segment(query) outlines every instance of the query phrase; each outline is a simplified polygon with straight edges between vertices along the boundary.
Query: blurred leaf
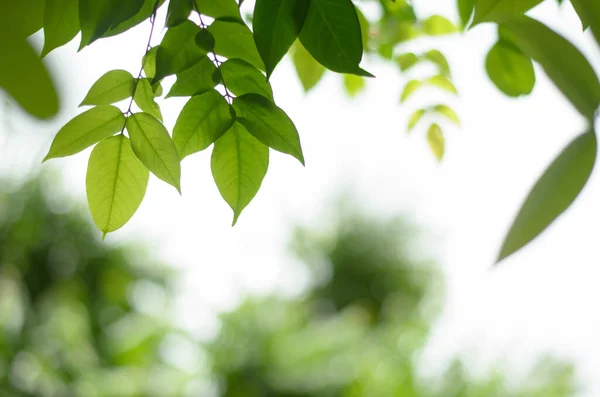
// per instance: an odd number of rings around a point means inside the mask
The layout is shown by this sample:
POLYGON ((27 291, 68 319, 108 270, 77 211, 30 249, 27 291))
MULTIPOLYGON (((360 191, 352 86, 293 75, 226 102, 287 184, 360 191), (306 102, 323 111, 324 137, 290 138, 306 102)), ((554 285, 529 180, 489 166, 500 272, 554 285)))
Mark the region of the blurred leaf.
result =
POLYGON ((430 147, 437 160, 440 161, 443 159, 445 148, 445 142, 443 134, 441 129, 438 125, 434 123, 429 128, 427 134, 427 140, 430 147))
POLYGON ((506 22, 516 18, 522 17, 525 12, 542 2, 544 0, 476 0, 475 9, 475 14, 473 20, 472 26, 485 22, 506 22))
POLYGON ((405 71, 409 69, 413 66, 418 63, 419 59, 416 54, 412 53, 405 53, 399 55, 395 57, 395 61, 398 65, 400 67, 401 71, 405 71))
POLYGON ((600 46, 600 2, 593 0, 570 0, 584 25, 590 27, 598 45, 600 46))
POLYGON ((293 47, 292 58, 297 74, 305 92, 309 91, 319 82, 326 70, 326 68, 316 61, 306 50, 298 40, 293 47))
POLYGON ((507 95, 513 97, 530 94, 534 87, 535 83, 535 75, 532 60, 526 56, 517 48, 511 44, 504 41, 499 41, 491 48, 486 57, 485 65, 488 76, 501 91, 507 95))
POLYGON ((450 77, 450 68, 447 60, 445 56, 438 50, 430 50, 426 52, 423 56, 426 60, 427 59, 435 64, 439 67, 439 73, 445 76, 450 77))
POLYGON ((437 75, 427 79, 425 82, 426 84, 433 85, 441 89, 449 92, 455 94, 459 93, 458 92, 456 88, 452 82, 445 76, 441 75, 437 75))
POLYGON ((79 11, 78 0, 46 0, 46 4, 44 10, 44 46, 42 52, 42 58, 54 49, 59 47, 71 41, 77 34, 80 30, 79 19, 79 11))
POLYGON ((418 88, 422 87, 422 83, 420 81, 416 80, 410 80, 405 86, 403 90, 401 95, 400 102, 403 102, 415 92, 418 88))
POLYGON ((361 32, 363 50, 365 53, 369 51, 368 47, 370 30, 369 22, 367 19, 358 7, 355 7, 359 21, 361 32))
POLYGON ((106 73, 97 80, 92 86, 83 100, 80 106, 91 105, 110 105, 116 102, 129 98, 133 95, 136 81, 130 73, 124 70, 113 70, 106 73))
POLYGON ((457 0, 457 5, 460 18, 463 27, 466 27, 471 19, 472 14, 473 15, 475 4, 475 0, 457 0))
POLYGON ((444 116, 451 121, 458 125, 460 125, 460 120, 458 116, 454 110, 448 106, 446 105, 440 104, 433 107, 432 110, 436 113, 440 114, 444 116))
POLYGON ((407 128, 407 132, 413 131, 411 130, 414 129, 414 128, 423 117, 426 113, 426 109, 419 109, 415 111, 414 111, 409 118, 407 128))
POLYGON ((343 79, 344 87, 347 93, 350 97, 354 97, 365 89, 365 84, 364 77, 355 75, 344 74, 343 79))
POLYGON ((433 15, 425 19, 422 23, 422 29, 425 34, 432 36, 439 36, 455 33, 459 30, 453 23, 446 18, 442 16, 438 15, 433 15))

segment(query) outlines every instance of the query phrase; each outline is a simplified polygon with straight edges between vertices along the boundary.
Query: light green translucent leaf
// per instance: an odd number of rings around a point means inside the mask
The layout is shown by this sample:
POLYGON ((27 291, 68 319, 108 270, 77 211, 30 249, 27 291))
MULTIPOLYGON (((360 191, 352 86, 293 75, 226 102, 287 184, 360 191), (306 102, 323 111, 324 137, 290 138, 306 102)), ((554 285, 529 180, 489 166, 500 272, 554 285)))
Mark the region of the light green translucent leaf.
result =
POLYGON ((219 77, 217 73, 217 68, 209 58, 205 56, 201 60, 191 67, 177 74, 177 79, 166 96, 167 98, 175 96, 192 96, 201 94, 212 90, 219 82, 219 77))
POLYGON ((121 111, 114 106, 109 106, 105 105, 92 108, 75 117, 62 127, 57 134, 53 141, 50 149, 44 160, 73 155, 102 140, 109 137, 122 130, 125 124, 125 117, 121 111))
POLYGON ((129 139, 121 134, 101 141, 92 151, 88 165, 86 180, 87 201, 95 224, 105 235, 122 227, 136 212, 144 197, 149 177, 148 169, 141 163, 132 150, 129 139))
POLYGON ((271 86, 263 73, 250 64, 240 59, 229 59, 221 65, 220 70, 223 80, 229 91, 238 96, 249 93, 253 93, 261 95, 273 101, 273 94, 271 86))
POLYGON ((476 0, 475 5, 475 14, 473 19, 472 26, 484 22, 505 22, 521 16, 526 12, 543 1, 544 0, 476 0))
POLYGON ((448 119, 458 125, 460 125, 460 120, 458 116, 454 110, 448 106, 443 104, 439 104, 432 107, 432 111, 439 114, 443 115, 448 119))
POLYGON ((152 47, 144 56, 142 60, 143 70, 146 77, 152 79, 156 76, 156 58, 158 50, 158 47, 152 47))
POLYGON ((414 128, 423 117, 426 113, 426 109, 419 109, 415 111, 414 111, 409 118, 407 125, 407 132, 411 132, 414 128))
POLYGON ((169 28, 177 25, 187 20, 189 16, 194 8, 194 0, 170 0, 168 8, 165 26, 169 28))
POLYGON ((229 129, 235 120, 235 114, 232 108, 216 89, 211 91, 192 97, 186 104, 182 110, 177 120, 173 130, 173 140, 177 148, 180 158, 182 159, 189 155, 205 149, 213 143, 229 129))
POLYGON ((196 36, 202 29, 191 21, 186 21, 168 30, 158 48, 156 58, 156 74, 154 77, 154 81, 160 80, 166 76, 178 73, 192 66, 198 62, 206 55, 206 51, 200 48, 196 43, 196 36))
POLYGON ((106 73, 95 82, 80 105, 80 106, 89 105, 109 105, 120 101, 130 97, 133 95, 135 87, 135 79, 130 73, 124 70, 113 70, 106 73))
POLYGON ((485 64, 486 71, 489 77, 500 90, 507 95, 513 97, 530 94, 534 87, 535 83, 535 75, 532 60, 523 54, 520 50, 510 43, 503 41, 499 41, 491 48, 486 57, 485 64))
POLYGON ((296 158, 304 165, 304 161, 299 136, 295 126, 292 121, 285 112, 268 99, 260 95, 251 93, 236 97, 233 102, 233 106, 236 112, 236 119, 253 135, 264 144, 280 152, 292 155, 296 158))
POLYGON ((594 113, 600 104, 600 83, 590 64, 580 51, 564 38, 541 23, 528 17, 522 17, 501 25, 505 37, 518 46, 522 52, 540 64, 551 79, 575 107, 588 119, 593 119, 594 113))
POLYGON ((134 100, 137 105, 142 111, 152 115, 159 120, 162 121, 162 116, 159 105, 154 101, 155 94, 150 83, 150 80, 146 78, 143 78, 138 81, 134 98, 134 100))
POLYGON ((436 64, 439 68, 439 73, 444 76, 450 77, 450 69, 449 64, 445 56, 438 50, 429 50, 422 56, 426 59, 436 64))
POLYGON ((235 225, 240 214, 257 193, 266 174, 269 163, 269 148, 253 137, 240 123, 235 122, 227 132, 215 142, 211 158, 211 169, 216 184, 223 198, 227 202, 234 212, 233 225, 235 225))
POLYGON ((456 94, 458 93, 456 88, 452 82, 445 76, 441 75, 437 75, 427 79, 424 83, 435 86, 443 90, 447 91, 451 93, 456 94))
POLYGON ((596 0, 571 0, 571 1, 581 20, 584 26, 589 25, 595 38, 597 43, 600 45, 600 3, 596 0))
POLYGON ((218 19, 234 21, 242 21, 238 5, 235 0, 196 0, 197 9, 199 10, 201 14, 209 16, 218 19))
POLYGON ((44 10, 44 46, 42 52, 42 57, 46 55, 54 49, 59 47, 69 42, 76 36, 80 29, 79 22, 79 0, 46 0, 46 4, 44 10))
POLYGON ((357 95, 364 90, 365 84, 364 77, 355 75, 345 74, 343 76, 343 81, 345 90, 349 96, 353 97, 357 95))
POLYGON ((409 69, 415 65, 419 62, 419 58, 416 54, 412 53, 405 53, 399 55, 395 57, 395 61, 399 67, 401 71, 405 71, 409 69))
POLYGON ((222 21, 216 20, 207 29, 213 36, 215 40, 215 52, 220 55, 230 58, 239 58, 251 64, 262 71, 266 69, 255 45, 253 35, 249 28, 244 24, 234 22, 222 21))
POLYGON ((309 91, 316 86, 326 71, 325 67, 316 61, 302 45, 299 41, 296 41, 292 48, 292 59, 296 72, 305 92, 309 91))
POLYGON ((131 145, 134 153, 147 168, 160 179, 172 185, 180 192, 180 159, 174 143, 163 124, 152 115, 147 113, 137 113, 130 116, 127 120, 126 127, 131 141, 131 145))
POLYGON ((597 149, 596 135, 592 130, 573 140, 550 165, 535 184, 525 200, 504 241, 497 260, 500 261, 518 250, 527 244, 546 229, 550 224, 568 208, 577 197, 585 185, 592 171, 595 162, 597 149))
POLYGON ((422 83, 420 81, 416 80, 410 80, 405 86, 403 90, 400 98, 400 102, 403 102, 411 96, 415 91, 421 87, 422 87, 422 83))
POLYGON ((370 27, 369 21, 367 19, 358 7, 357 6, 356 10, 361 30, 361 34, 362 40, 363 50, 365 53, 369 51, 368 45, 369 41, 370 27))
POLYGON ((457 32, 458 28, 450 21, 446 18, 440 15, 432 15, 424 20, 422 23, 422 31, 426 34, 432 36, 438 36, 451 34, 457 32))
POLYGON ((427 134, 427 140, 430 147, 437 160, 440 161, 443 159, 445 148, 445 140, 442 131, 438 124, 433 123, 429 128, 427 134))

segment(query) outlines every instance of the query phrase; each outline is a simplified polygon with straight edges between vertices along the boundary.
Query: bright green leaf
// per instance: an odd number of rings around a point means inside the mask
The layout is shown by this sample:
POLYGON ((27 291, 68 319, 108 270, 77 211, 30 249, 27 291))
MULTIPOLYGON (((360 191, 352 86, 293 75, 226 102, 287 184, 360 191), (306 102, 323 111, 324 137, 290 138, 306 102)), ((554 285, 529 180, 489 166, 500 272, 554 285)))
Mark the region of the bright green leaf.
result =
POLYGON ((182 159, 189 155, 205 149, 213 143, 225 133, 231 126, 236 118, 232 108, 222 96, 215 90, 210 91, 193 97, 186 103, 177 120, 173 130, 173 140, 177 148, 180 158, 182 159))
POLYGON ((143 78, 138 81, 134 98, 134 100, 137 105, 142 111, 150 114, 162 122, 162 116, 159 105, 154 101, 155 94, 150 83, 150 80, 146 78, 143 78))
POLYGON ((501 91, 507 95, 513 97, 530 94, 535 84, 535 74, 532 61, 514 46, 504 41, 498 41, 490 50, 486 57, 485 66, 488 76, 501 91))
POLYGON ((457 94, 457 90, 453 83, 445 76, 441 75, 436 75, 425 80, 425 83, 435 86, 441 89, 449 92, 455 94, 457 94))
POLYGON ((298 40, 292 47, 292 60, 297 74, 305 92, 309 91, 319 82, 326 70, 324 66, 317 62, 303 46, 298 40))
POLYGON ((401 95, 400 102, 403 102, 409 97, 418 89, 422 86, 421 82, 417 80, 410 80, 405 86, 403 90, 401 95))
POLYGON ((92 108, 75 117, 62 127, 54 138, 50 149, 44 160, 73 155, 102 140, 109 137, 122 130, 125 124, 125 117, 121 111, 114 106, 107 106, 105 105, 92 108))
POLYGON ((42 52, 42 57, 46 55, 54 49, 59 47, 69 42, 76 36, 80 29, 79 22, 79 0, 46 0, 44 12, 44 46, 42 52))
POLYGON ((154 81, 160 80, 166 76, 179 73, 197 63, 206 55, 206 51, 197 46, 196 41, 196 35, 202 30, 196 24, 190 21, 186 21, 168 30, 158 48, 156 58, 156 74, 154 77, 154 81))
POLYGON ((414 128, 423 117, 426 113, 426 109, 419 109, 415 111, 414 111, 409 118, 407 125, 407 132, 411 132, 414 128))
POLYGON ((451 34, 457 32, 458 28, 450 21, 446 18, 442 16, 438 15, 433 15, 425 19, 422 23, 422 31, 426 34, 432 36, 438 36, 451 34))
POLYGON ((292 121, 285 112, 268 99, 260 95, 251 93, 236 97, 233 102, 233 106, 236 112, 236 119, 253 135, 264 144, 280 152, 292 155, 296 158, 304 165, 304 161, 298 133, 295 126, 292 121))
POLYGON ((234 0, 196 0, 197 7, 201 14, 209 16, 213 18, 218 19, 241 22, 242 20, 237 2, 234 0))
POLYGON ((439 114, 443 115, 448 119, 458 125, 460 125, 460 120, 458 116, 454 110, 448 106, 446 105, 440 104, 433 107, 432 106, 432 111, 439 114))
POLYGON ((443 159, 445 148, 445 141, 442 130, 438 125, 434 123, 429 128, 427 134, 427 140, 430 147, 437 160, 440 161, 443 159))
POLYGON ((95 224, 105 235, 122 227, 136 212, 144 197, 149 177, 148 169, 141 163, 132 150, 129 139, 121 134, 104 140, 93 149, 89 160, 86 179, 86 188, 88 204, 95 224))
POLYGON ((220 66, 220 71, 226 86, 234 95, 239 96, 249 93, 255 93, 273 100, 273 94, 271 86, 264 75, 256 68, 243 60, 237 59, 229 59, 220 66))
POLYGON ((580 51, 564 38, 541 23, 526 16, 503 24, 501 28, 505 31, 504 36, 510 35, 510 41, 517 45, 522 52, 540 64, 551 79, 576 108, 588 119, 593 119, 594 113, 600 104, 600 83, 590 64, 580 51))
POLYGON ((356 8, 357 15, 358 17, 361 30, 361 34, 362 40, 363 51, 366 52, 368 51, 369 36, 370 30, 370 26, 369 22, 359 8, 356 8))
POLYGON ((177 78, 166 97, 181 96, 192 96, 204 93, 212 90, 219 82, 219 80, 216 67, 210 59, 205 56, 201 60, 191 67, 177 74, 177 78))
POLYGON ((499 254, 497 261, 500 261, 518 250, 527 244, 546 229, 552 222, 568 208, 577 197, 585 185, 592 171, 595 162, 597 149, 596 135, 592 130, 573 140, 559 155, 546 170, 533 187, 522 206, 505 239, 499 254))
POLYGON ((153 47, 147 51, 142 60, 143 70, 146 77, 152 79, 156 76, 156 58, 158 50, 158 47, 153 47))
POLYGON ((216 184, 223 198, 227 202, 234 212, 233 224, 235 224, 242 210, 247 206, 258 191, 265 176, 269 165, 269 148, 253 137, 240 123, 235 122, 227 132, 215 142, 211 160, 211 169, 216 184))
POLYGON ((399 67, 401 71, 405 71, 409 69, 415 65, 419 62, 419 58, 416 54, 412 53, 405 53, 399 55, 395 57, 395 61, 399 67))
POLYGON ((365 87, 364 77, 355 75, 345 74, 344 73, 343 78, 344 88, 349 96, 353 97, 363 91, 365 87))
POLYGON ((476 0, 475 7, 475 14, 473 20, 472 26, 484 22, 505 22, 522 16, 526 12, 543 1, 544 0, 476 0))
POLYGON ((246 25, 234 22, 221 21, 217 20, 212 23, 207 29, 213 36, 215 40, 215 53, 230 58, 239 58, 251 64, 262 71, 266 69, 256 47, 252 33, 246 25))
POLYGON ((187 21, 189 16, 194 8, 193 0, 170 0, 169 3, 166 20, 165 26, 169 28, 173 27, 185 21, 187 21))
POLYGON ((113 70, 106 73, 95 82, 82 102, 79 106, 90 105, 108 105, 123 100, 132 96, 135 88, 135 79, 130 73, 124 70, 113 70))
POLYGON ((175 145, 163 124, 152 115, 147 113, 137 113, 130 116, 127 121, 126 126, 131 141, 131 145, 134 153, 147 168, 160 179, 172 185, 180 192, 180 159, 175 145))
POLYGON ((450 74, 450 69, 449 64, 445 56, 438 50, 429 50, 422 56, 426 59, 436 64, 439 68, 439 74, 449 77, 451 73, 450 74))

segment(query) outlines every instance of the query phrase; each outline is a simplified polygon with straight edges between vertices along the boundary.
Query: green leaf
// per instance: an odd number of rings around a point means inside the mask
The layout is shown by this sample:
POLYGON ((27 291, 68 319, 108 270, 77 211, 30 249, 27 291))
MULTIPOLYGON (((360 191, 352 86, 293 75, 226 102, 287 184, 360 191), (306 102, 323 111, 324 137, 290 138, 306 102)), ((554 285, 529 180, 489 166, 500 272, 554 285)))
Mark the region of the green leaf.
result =
POLYGON ((317 62, 303 46, 298 40, 292 47, 292 60, 297 74, 305 92, 310 91, 319 82, 326 70, 324 66, 317 62))
POLYGON ((46 4, 44 10, 44 46, 41 55, 43 57, 53 50, 69 42, 76 36, 80 29, 79 20, 79 0, 46 0, 46 4))
POLYGON ((427 140, 430 147, 437 160, 440 161, 443 159, 445 148, 445 140, 441 129, 438 125, 434 123, 429 128, 427 134, 427 140))
POLYGON ((585 30, 584 31, 589 27, 589 23, 588 18, 582 7, 580 2, 576 1, 571 1, 571 3, 577 14, 579 18, 582 25, 582 30, 585 30))
POLYGON ((144 197, 149 177, 148 169, 141 163, 132 150, 129 139, 121 134, 104 140, 93 149, 89 160, 86 179, 86 188, 88 204, 95 224, 105 235, 122 227, 136 212, 144 197))
POLYGON ((476 0, 475 7, 475 13, 471 27, 483 22, 505 22, 522 16, 526 12, 543 1, 544 0, 476 0))
POLYGON ((589 131, 573 140, 559 155, 546 170, 532 188, 514 221, 504 241, 498 257, 497 262, 507 257, 527 244, 546 229, 550 224, 568 208, 577 197, 585 185, 592 171, 596 159, 597 143, 594 131, 589 131))
POLYGON ((410 80, 405 86, 403 90, 401 95, 400 102, 403 102, 412 95, 415 91, 421 87, 422 87, 422 83, 420 81, 416 80, 410 80))
POLYGON ((192 97, 186 104, 182 110, 175 124, 173 131, 173 140, 177 148, 180 158, 182 159, 189 155, 205 149, 213 143, 225 133, 231 126, 236 118, 232 108, 216 89, 211 91, 192 97))
POLYGON ((59 101, 55 88, 50 75, 41 60, 25 39, 12 36, 12 33, 5 34, 0 31, 0 52, 4 61, 0 62, 0 88, 4 89, 25 111, 34 116, 43 119, 51 118, 59 111, 59 101))
POLYGON ((600 45, 600 3, 595 0, 570 0, 573 5, 584 25, 589 25, 595 38, 597 43, 600 45))
POLYGON ((432 106, 432 111, 436 113, 440 114, 444 116, 451 121, 458 125, 460 125, 460 120, 458 116, 454 110, 448 106, 446 105, 440 104, 433 107, 432 106))
POLYGON ((419 58, 416 54, 412 53, 405 53, 399 55, 395 57, 395 61, 399 67, 401 71, 405 71, 409 69, 415 65, 419 62, 419 58))
POLYGON ((215 53, 230 58, 237 58, 242 59, 261 70, 265 70, 265 67, 256 47, 252 33, 248 27, 244 24, 239 23, 216 20, 206 29, 213 35, 215 42, 215 53))
POLYGON ((576 108, 587 118, 591 120, 600 103, 600 83, 590 64, 580 51, 564 38, 541 23, 528 17, 522 17, 501 25, 505 37, 510 34, 510 41, 517 45, 522 52, 540 64, 550 78, 576 108))
POLYGON ((207 52, 214 52, 215 40, 211 33, 206 29, 202 29, 196 36, 195 40, 197 45, 202 49, 207 52))
POLYGON ((364 77, 355 75, 345 74, 344 73, 343 78, 344 87, 347 93, 350 97, 354 97, 365 89, 365 84, 364 77))
POLYGON ((204 93, 212 90, 219 82, 219 80, 216 67, 210 59, 205 56, 201 60, 191 67, 177 74, 177 79, 166 96, 167 98, 175 96, 192 96, 204 93))
POLYGON ((196 24, 190 21, 186 21, 168 30, 158 48, 156 58, 156 74, 154 77, 154 81, 160 80, 166 76, 178 73, 192 66, 198 62, 206 55, 206 51, 197 46, 196 41, 196 35, 202 30, 196 24))
POLYGON ((143 78, 138 81, 134 97, 134 100, 137 105, 142 111, 150 114, 162 122, 162 116, 159 105, 154 101, 155 94, 150 83, 150 80, 146 78, 143 78))
POLYGON ((488 76, 501 91, 507 95, 513 97, 530 94, 535 84, 535 74, 532 61, 517 48, 511 44, 504 41, 499 41, 491 48, 486 57, 485 66, 488 76))
POLYGON ((467 26, 473 14, 475 5, 475 0, 457 0, 457 5, 461 22, 463 27, 467 26))
POLYGON ((370 30, 370 26, 369 22, 359 8, 355 8, 358 17, 361 30, 361 34, 362 40, 363 51, 366 52, 368 51, 369 35, 370 30))
POLYGON ((107 106, 105 105, 92 108, 75 117, 62 127, 54 138, 50 149, 43 161, 53 158, 69 156, 78 153, 92 145, 121 131, 125 124, 126 119, 122 112, 114 106, 107 106))
POLYGON ((152 79, 156 76, 156 58, 159 47, 153 47, 147 51, 142 60, 143 70, 146 77, 152 79))
POLYGON ((458 92, 456 88, 452 82, 445 76, 441 75, 436 75, 425 80, 425 83, 435 86, 441 89, 449 92, 455 94, 459 93, 458 92))
POLYGON ((221 64, 220 71, 224 82, 229 91, 238 96, 250 93, 255 93, 263 96, 273 101, 273 94, 272 89, 265 76, 260 71, 250 64, 240 59, 230 59, 221 64))
POLYGON ((298 36, 301 29, 308 10, 309 2, 305 0, 257 0, 254 10, 253 18, 254 40, 259 53, 266 67, 267 78, 271 75, 276 66, 287 52, 298 36))
POLYGON ((429 50, 422 56, 426 59, 436 64, 439 68, 439 73, 444 76, 450 77, 451 74, 449 64, 445 56, 438 50, 429 50))
MULTIPOLYGON (((116 36, 128 30, 146 20, 153 14, 155 6, 160 7, 166 0, 158 0, 158 5, 156 0, 143 0, 143 4, 137 13, 129 18, 119 23, 115 26, 114 24, 103 36, 104 37, 116 36)), ((140 0, 133 0, 138 1, 140 0)))
POLYGON ((2 30, 0 36, 4 36, 3 39, 16 41, 21 39, 25 39, 41 29, 43 25, 44 16, 45 0, 0 0, 0 30, 2 30))
POLYGON ((180 159, 175 145, 163 124, 152 115, 147 113, 137 113, 130 116, 127 120, 126 127, 130 138, 133 151, 142 163, 154 174, 160 179, 172 185, 181 193, 180 188, 180 159))
POLYGON ((297 130, 292 121, 285 112, 268 99, 260 95, 251 93, 236 97, 233 102, 233 106, 236 112, 236 119, 253 135, 264 144, 274 149, 283 153, 289 154, 296 158, 304 165, 304 160, 297 130))
POLYGON ((151 85, 153 93, 154 93, 154 97, 158 97, 162 96, 163 92, 163 89, 161 84, 160 81, 157 82, 151 85))
POLYGON ((240 214, 257 193, 266 174, 269 163, 269 148, 253 137, 240 123, 235 122, 227 132, 215 142, 211 158, 211 169, 216 184, 223 198, 227 202, 234 212, 233 225, 235 225, 240 214))
POLYGON ((216 19, 235 21, 242 21, 238 5, 235 0, 196 0, 197 7, 201 14, 209 16, 216 19))
POLYGON ((426 109, 419 109, 415 111, 414 111, 409 118, 407 125, 407 132, 411 132, 414 128, 423 117, 426 113, 426 109))
POLYGON ((169 28, 173 27, 186 21, 194 8, 193 1, 195 0, 170 0, 169 3, 166 20, 165 26, 169 28))
POLYGON ((108 31, 115 21, 117 14, 121 8, 120 0, 106 0, 102 1, 92 0, 79 0, 79 21, 82 35, 79 50, 90 44, 94 41, 100 38, 108 31))
POLYGON ((106 73, 95 82, 82 102, 79 106, 90 105, 108 105, 123 100, 132 96, 135 88, 135 79, 130 73, 124 70, 113 70, 106 73))
POLYGON ((446 18, 442 16, 438 15, 433 15, 425 19, 422 23, 422 31, 426 34, 432 36, 438 36, 451 34, 457 32, 458 28, 450 21, 446 18))
POLYGON ((309 7, 299 38, 305 48, 316 60, 327 68, 336 72, 363 75, 359 66, 363 50, 362 44, 361 29, 356 10, 351 0, 312 0, 309 7))

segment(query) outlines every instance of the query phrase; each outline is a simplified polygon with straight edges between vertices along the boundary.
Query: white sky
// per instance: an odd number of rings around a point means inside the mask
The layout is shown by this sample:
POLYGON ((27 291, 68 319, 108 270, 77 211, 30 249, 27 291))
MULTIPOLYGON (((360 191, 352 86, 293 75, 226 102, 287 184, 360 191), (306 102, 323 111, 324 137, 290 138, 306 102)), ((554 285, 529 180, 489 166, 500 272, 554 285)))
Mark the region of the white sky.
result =
MULTIPOLYGON (((213 310, 231 307, 244 292, 255 293, 275 289, 285 293, 296 292, 304 276, 285 249, 291 227, 297 223, 318 226, 329 202, 342 187, 350 186, 358 201, 375 214, 405 214, 430 234, 421 244, 443 267, 448 276, 449 289, 446 309, 427 355, 433 365, 452 353, 474 348, 484 358, 506 358, 514 365, 538 352, 552 351, 575 361, 589 396, 600 393, 600 316, 596 307, 600 299, 600 254, 595 241, 600 234, 600 179, 595 171, 581 197, 542 237, 495 269, 490 269, 505 233, 534 180, 569 140, 584 130, 584 123, 538 68, 536 88, 531 96, 517 100, 506 98, 495 89, 485 74, 483 60, 496 35, 493 26, 481 26, 463 36, 433 41, 448 56, 460 95, 458 99, 425 89, 402 107, 397 100, 406 78, 389 65, 366 61, 366 68, 377 76, 358 99, 350 100, 343 93, 340 77, 329 73, 315 91, 305 97, 289 60, 282 62, 271 79, 277 102, 298 126, 306 160, 306 169, 290 156, 272 152, 270 168, 261 190, 232 229, 232 213, 217 191, 210 173, 210 149, 183 161, 182 197, 171 187, 153 177, 139 211, 124 228, 107 236, 107 243, 128 239, 147 240, 159 257, 183 270, 180 322, 209 334, 214 332, 213 310), (454 106, 462 120, 462 128, 446 127, 446 156, 442 164, 436 164, 425 140, 424 123, 409 136, 404 133, 407 119, 418 103, 430 104, 440 100, 454 106)), ((40 160, 58 128, 81 111, 76 107, 95 80, 110 69, 124 69, 137 74, 149 30, 147 23, 115 39, 104 39, 76 54, 78 39, 47 57, 58 73, 63 99, 62 111, 51 126, 28 120, 9 122, 28 142, 27 146, 15 144, 0 164, 5 171, 31 157, 32 147, 38 147, 40 160)), ((560 13, 553 2, 546 2, 533 12, 582 48, 599 71, 600 55, 589 34, 581 34, 579 22, 568 3, 560 13)), ((65 177, 65 186, 74 196, 85 200, 85 172, 89 151, 70 158, 50 161, 43 166, 61 169, 65 177)), ((420 16, 438 13, 454 18, 454 2, 416 2, 420 16)), ((167 126, 171 128, 185 99, 169 99, 160 101, 167 126)), ((429 49, 433 43, 421 42, 418 48, 429 49)), ((158 31, 153 44, 161 40, 158 31)))

